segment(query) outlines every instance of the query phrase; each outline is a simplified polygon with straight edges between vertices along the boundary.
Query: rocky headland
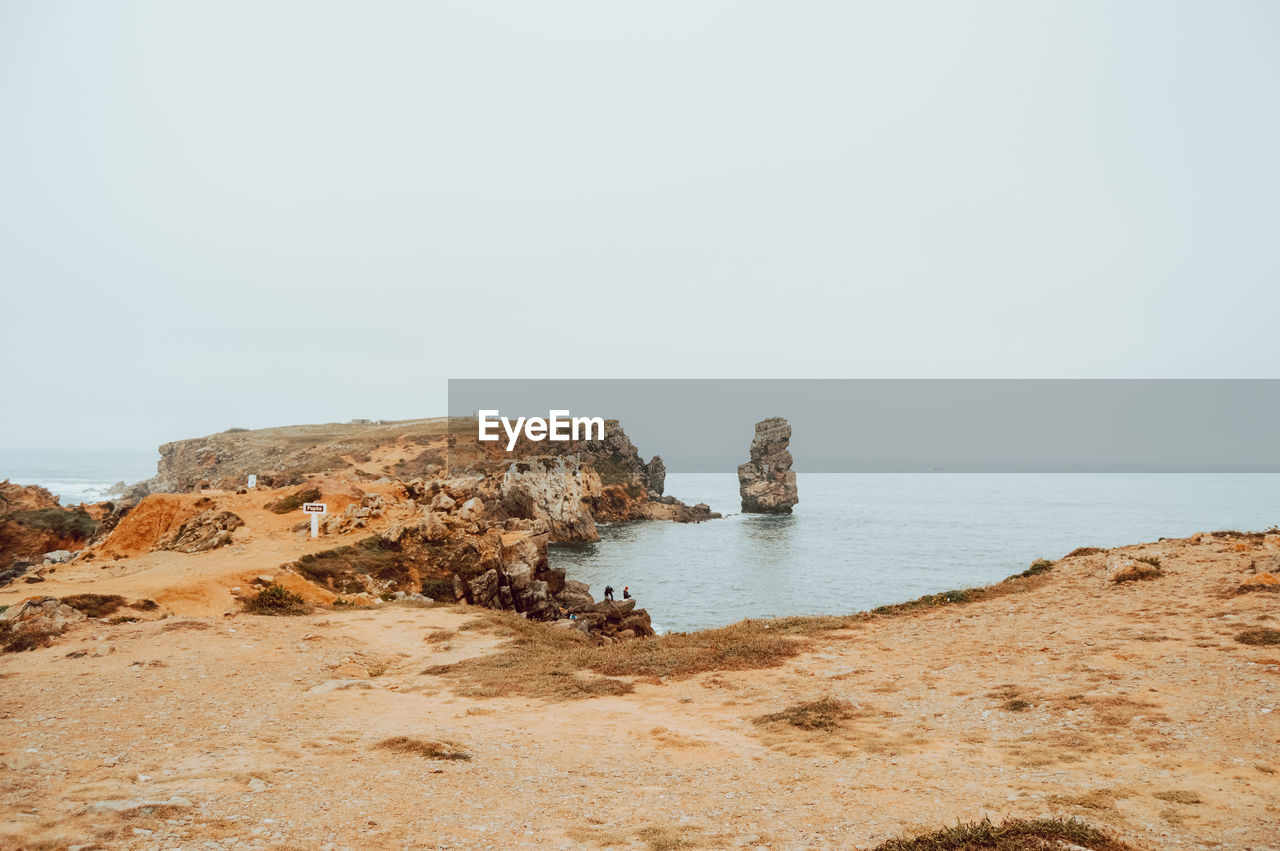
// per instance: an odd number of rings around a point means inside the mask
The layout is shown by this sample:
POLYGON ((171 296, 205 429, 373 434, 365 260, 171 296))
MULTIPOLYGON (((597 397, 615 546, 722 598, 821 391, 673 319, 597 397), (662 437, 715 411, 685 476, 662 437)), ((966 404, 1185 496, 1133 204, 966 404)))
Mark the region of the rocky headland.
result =
POLYGON ((608 421, 603 439, 562 443, 535 443, 522 439, 511 452, 476 439, 476 421, 440 419, 232 431, 161 446, 157 477, 130 488, 122 498, 93 506, 61 507, 47 491, 6 484, 0 492, 0 588, 72 579, 98 593, 113 591, 115 577, 136 579, 152 565, 171 565, 161 553, 204 557, 200 562, 176 562, 199 574, 195 589, 158 568, 146 594, 182 614, 228 613, 251 604, 264 589, 277 587, 311 605, 362 606, 400 599, 454 602, 513 612, 529 619, 559 622, 603 642, 653 635, 648 613, 631 601, 597 601, 586 586, 548 565, 549 543, 598 540, 596 522, 672 521, 697 522, 718 517, 705 505, 690 506, 664 493, 665 467, 657 455, 646 462, 616 421, 608 421), (327 504, 319 538, 312 540, 299 508, 307 501, 327 504), (249 559, 257 565, 252 574, 212 568, 249 559), (258 477, 255 489, 246 487, 250 474, 258 477))

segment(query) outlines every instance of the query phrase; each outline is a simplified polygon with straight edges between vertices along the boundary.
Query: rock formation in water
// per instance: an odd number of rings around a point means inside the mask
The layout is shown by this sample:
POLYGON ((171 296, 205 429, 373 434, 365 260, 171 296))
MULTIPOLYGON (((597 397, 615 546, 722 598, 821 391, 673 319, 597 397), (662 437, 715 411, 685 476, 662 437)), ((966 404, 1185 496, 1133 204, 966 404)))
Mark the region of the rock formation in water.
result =
POLYGON ((785 418, 773 417, 755 424, 755 436, 750 447, 750 461, 739 466, 738 471, 743 513, 785 514, 790 512, 798 499, 795 473, 791 469, 793 459, 788 447, 792 429, 785 418))

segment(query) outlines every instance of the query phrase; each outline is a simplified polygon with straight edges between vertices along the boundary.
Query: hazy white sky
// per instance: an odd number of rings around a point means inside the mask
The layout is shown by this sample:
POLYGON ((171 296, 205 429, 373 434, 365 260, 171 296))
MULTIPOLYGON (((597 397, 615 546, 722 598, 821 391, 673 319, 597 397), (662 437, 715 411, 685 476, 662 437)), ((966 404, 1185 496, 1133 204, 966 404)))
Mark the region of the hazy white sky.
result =
POLYGON ((0 2, 0 279, 6 352, 0 447, 146 447, 234 426, 443 414, 446 377, 1277 377, 1280 352, 1280 4, 1272 2, 724 2, 568 3, 0 2))

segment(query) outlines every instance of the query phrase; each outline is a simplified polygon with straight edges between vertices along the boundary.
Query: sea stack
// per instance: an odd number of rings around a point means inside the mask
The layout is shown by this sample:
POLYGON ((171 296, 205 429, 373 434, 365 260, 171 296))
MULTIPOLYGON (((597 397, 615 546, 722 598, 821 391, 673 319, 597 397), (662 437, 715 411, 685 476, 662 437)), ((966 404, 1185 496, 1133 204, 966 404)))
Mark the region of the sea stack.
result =
POLYGON ((789 514, 798 500, 795 474, 791 469, 793 460, 788 448, 792 428, 785 418, 773 417, 755 424, 755 436, 750 447, 750 461, 739 466, 738 471, 743 513, 789 514))

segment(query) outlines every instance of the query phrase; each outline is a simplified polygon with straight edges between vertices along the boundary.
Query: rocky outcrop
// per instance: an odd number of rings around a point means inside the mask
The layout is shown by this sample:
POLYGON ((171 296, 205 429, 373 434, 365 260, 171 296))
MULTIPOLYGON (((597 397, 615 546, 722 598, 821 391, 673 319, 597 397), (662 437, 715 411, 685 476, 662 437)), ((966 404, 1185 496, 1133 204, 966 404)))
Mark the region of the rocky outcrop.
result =
POLYGON ((636 599, 594 601, 587 586, 580 582, 570 581, 555 598, 560 610, 561 617, 557 622, 558 626, 577 629, 585 634, 612 640, 625 640, 655 635, 649 615, 645 609, 636 609, 636 599))
POLYGON ((511 462, 501 480, 500 491, 501 508, 511 517, 542 520, 548 524, 555 541, 598 541, 591 504, 603 491, 599 475, 593 470, 584 466, 576 456, 558 456, 511 462))
POLYGON ((237 515, 228 511, 206 510, 184 521, 176 528, 162 535, 156 542, 155 549, 173 551, 190 554, 209 551, 231 543, 231 532, 243 526, 245 522, 237 515))
POLYGON ((0 641, 6 650, 26 650, 47 644, 53 636, 61 634, 69 626, 86 618, 82 612, 63 603, 54 596, 26 600, 0 613, 0 641))
POLYGON ((798 501, 795 472, 791 470, 793 460, 788 448, 791 432, 790 424, 782 417, 773 417, 755 424, 755 436, 750 447, 750 461, 739 466, 738 471, 743 513, 787 514, 798 501))
POLYGON ((660 497, 664 492, 666 473, 665 464, 660 456, 655 455, 645 466, 646 489, 651 496, 660 497))
POLYGON ((58 499, 43 487, 13 484, 6 480, 0 483, 0 572, 6 572, 16 567, 18 562, 40 562, 46 552, 61 550, 78 551, 94 536, 99 524, 97 518, 84 506, 62 507, 58 499))

